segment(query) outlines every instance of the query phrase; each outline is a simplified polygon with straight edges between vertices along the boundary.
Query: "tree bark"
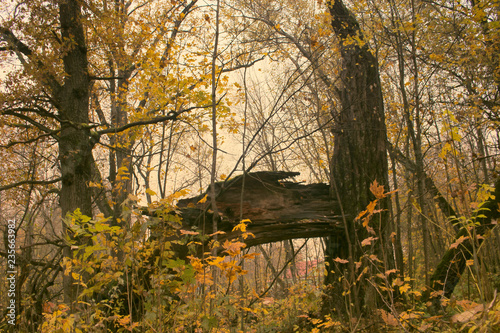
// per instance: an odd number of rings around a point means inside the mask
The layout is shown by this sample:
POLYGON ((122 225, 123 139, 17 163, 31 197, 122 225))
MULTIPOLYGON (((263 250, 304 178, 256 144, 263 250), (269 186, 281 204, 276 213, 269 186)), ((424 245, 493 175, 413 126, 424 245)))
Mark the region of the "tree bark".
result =
MULTIPOLYGON (((66 75, 62 89, 55 94, 61 120, 61 133, 59 137, 59 157, 62 182, 60 196, 61 213, 63 217, 79 208, 84 215, 92 216, 91 192, 87 184, 91 181, 92 157, 92 150, 93 146, 88 128, 89 120, 89 92, 90 82, 88 71, 87 50, 83 26, 81 20, 81 10, 79 1, 68 0, 59 2, 59 15, 62 39, 69 42, 63 58, 64 67, 66 75)), ((70 304, 76 301, 77 293, 71 276, 63 276, 65 302, 70 304)), ((65 257, 71 258, 71 249, 67 246, 64 251, 65 257)), ((66 232, 64 224, 62 229, 66 232)))
MULTIPOLYGON (((348 294, 342 277, 351 283, 355 282, 354 269, 347 269, 347 266, 359 261, 364 253, 359 243, 368 236, 367 231, 355 222, 355 218, 374 198, 370 191, 370 184, 375 181, 387 188, 388 182, 388 168, 386 148, 387 138, 382 94, 377 60, 368 48, 357 21, 341 0, 337 0, 328 3, 332 19, 332 27, 339 40, 343 66, 341 74, 342 85, 340 89, 341 110, 339 115, 335 115, 337 122, 333 130, 335 137, 331 169, 332 175, 331 180, 333 193, 340 198, 344 216, 346 235, 332 235, 327 242, 327 260, 330 264, 325 282, 330 286, 328 305, 331 311, 335 309, 340 312, 351 311, 350 306, 352 300, 357 315, 362 310, 368 282, 354 283, 350 295, 351 301, 344 299, 344 295, 348 294), (349 261, 349 264, 342 265, 333 271, 338 264, 333 260, 338 257, 349 261)), ((377 219, 378 223, 369 225, 377 232, 378 241, 371 249, 384 262, 388 261, 392 267, 393 260, 389 244, 390 225, 387 211, 389 207, 389 200, 382 200, 380 204, 383 211, 377 219)))

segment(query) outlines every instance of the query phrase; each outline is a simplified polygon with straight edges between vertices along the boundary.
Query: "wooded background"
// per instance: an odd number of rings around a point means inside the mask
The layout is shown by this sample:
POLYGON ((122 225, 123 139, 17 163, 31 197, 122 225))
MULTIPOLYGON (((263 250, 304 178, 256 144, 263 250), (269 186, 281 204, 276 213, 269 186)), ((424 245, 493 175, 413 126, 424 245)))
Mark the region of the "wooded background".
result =
POLYGON ((0 225, 1 309, 0 330, 20 332, 82 332, 131 331, 144 332, 403 331, 436 329, 444 331, 495 329, 500 323, 500 309, 496 291, 500 286, 499 186, 494 185, 499 178, 500 4, 498 0, 321 1, 307 0, 129 0, 18 0, 0 3, 0 225), (7 281, 9 252, 8 220, 15 220, 16 270, 15 298, 10 296, 7 281), (9 299, 16 299, 16 325, 8 324, 9 299))

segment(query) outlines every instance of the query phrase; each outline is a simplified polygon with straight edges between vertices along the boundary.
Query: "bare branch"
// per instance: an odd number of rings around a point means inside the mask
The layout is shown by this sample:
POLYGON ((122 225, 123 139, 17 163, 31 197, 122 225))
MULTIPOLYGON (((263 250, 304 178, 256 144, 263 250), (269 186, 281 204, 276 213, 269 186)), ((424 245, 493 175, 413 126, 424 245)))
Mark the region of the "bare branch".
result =
POLYGON ((32 180, 26 180, 11 184, 5 185, 0 187, 0 192, 6 190, 24 185, 28 184, 33 185, 48 185, 56 183, 62 180, 62 179, 63 178, 59 177, 51 180, 42 181, 32 180))
MULTIPOLYGON (((52 130, 45 126, 39 123, 28 116, 12 111, 6 111, 2 112, 2 115, 9 115, 14 116, 23 120, 24 120, 33 125, 44 132, 48 134, 50 133, 54 133, 54 130, 52 130)), ((56 135, 53 137, 57 139, 56 135)))
POLYGON ((176 120, 178 116, 182 114, 190 111, 196 109, 204 109, 212 106, 209 105, 205 106, 193 107, 185 109, 178 112, 171 111, 165 116, 158 117, 147 120, 138 121, 129 123, 123 126, 114 128, 109 128, 95 132, 100 136, 104 134, 115 133, 119 133, 124 131, 133 127, 144 125, 149 125, 158 123, 170 120, 176 120))
POLYGON ((245 64, 241 64, 234 67, 226 68, 222 69, 222 73, 230 72, 245 68, 249 68, 251 67, 258 62, 264 60, 265 58, 265 56, 261 56, 263 57, 256 59, 249 63, 245 64))
POLYGON ((29 144, 37 141, 45 137, 49 136, 53 137, 61 130, 56 130, 49 133, 42 134, 34 138, 23 141, 12 141, 5 145, 0 145, 0 148, 9 148, 15 145, 22 144, 29 144))

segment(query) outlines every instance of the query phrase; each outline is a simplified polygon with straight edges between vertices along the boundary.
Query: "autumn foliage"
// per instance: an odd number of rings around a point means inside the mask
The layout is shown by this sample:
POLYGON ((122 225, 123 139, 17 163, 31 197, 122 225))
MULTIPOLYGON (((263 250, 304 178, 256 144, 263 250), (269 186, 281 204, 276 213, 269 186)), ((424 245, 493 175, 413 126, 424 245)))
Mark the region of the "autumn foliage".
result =
POLYGON ((500 11, 499 0, 438 1, 258 0, 114 0, 13 0, 0 3, 0 331, 11 332, 428 332, 494 332, 500 325, 500 232, 500 168, 500 11), (294 228, 285 234, 283 227, 292 220, 294 228), (258 184, 248 201, 249 184, 258 184), (230 192, 231 205, 220 202, 230 192), (245 211, 262 218, 250 220, 245 211))

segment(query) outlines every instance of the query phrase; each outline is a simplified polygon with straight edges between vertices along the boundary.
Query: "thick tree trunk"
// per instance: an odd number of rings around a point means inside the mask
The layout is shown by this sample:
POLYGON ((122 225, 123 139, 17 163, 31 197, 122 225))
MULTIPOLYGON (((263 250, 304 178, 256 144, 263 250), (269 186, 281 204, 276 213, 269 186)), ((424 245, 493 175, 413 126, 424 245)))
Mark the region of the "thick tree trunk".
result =
MULTIPOLYGON (((60 2, 59 7, 62 40, 69 41, 63 60, 66 76, 61 91, 55 93, 61 121, 61 132, 59 138, 59 158, 61 170, 62 182, 60 197, 61 212, 63 217, 79 208, 82 213, 88 216, 92 216, 91 193, 87 183, 91 180, 92 156, 92 145, 88 129, 89 119, 89 87, 90 83, 88 72, 87 51, 83 28, 81 21, 81 10, 79 1, 69 0, 60 2)), ((65 301, 69 304, 76 300, 76 289, 70 276, 64 276, 64 291, 65 301)), ((65 250, 65 256, 71 258, 71 251, 68 246, 65 250)), ((62 230, 66 230, 64 224, 62 230)))
MULTIPOLYGON (((388 168, 386 148, 387 138, 382 95, 377 60, 365 43, 357 21, 341 0, 329 2, 329 9, 332 16, 332 27, 339 40, 343 66, 341 74, 342 84, 340 88, 341 111, 337 118, 337 122, 333 131, 335 136, 331 183, 334 197, 338 197, 343 210, 346 235, 332 235, 327 242, 327 251, 329 266, 326 284, 330 285, 331 297, 327 303, 331 311, 335 309, 343 313, 353 304, 357 315, 362 310, 368 284, 362 280, 354 284, 361 271, 353 269, 354 263, 360 261, 365 249, 360 244, 362 240, 369 236, 365 228, 353 220, 375 198, 370 191, 370 184, 375 181, 387 188, 388 182, 388 168), (338 257, 350 261, 343 265, 333 260, 338 257), (350 284, 354 285, 349 294, 346 285, 350 284), (345 298, 344 295, 349 295, 351 299, 345 298)), ((376 231, 378 240, 370 249, 383 262, 393 262, 388 239, 390 228, 388 216, 388 200, 382 200, 379 208, 385 210, 369 225, 376 231)))

